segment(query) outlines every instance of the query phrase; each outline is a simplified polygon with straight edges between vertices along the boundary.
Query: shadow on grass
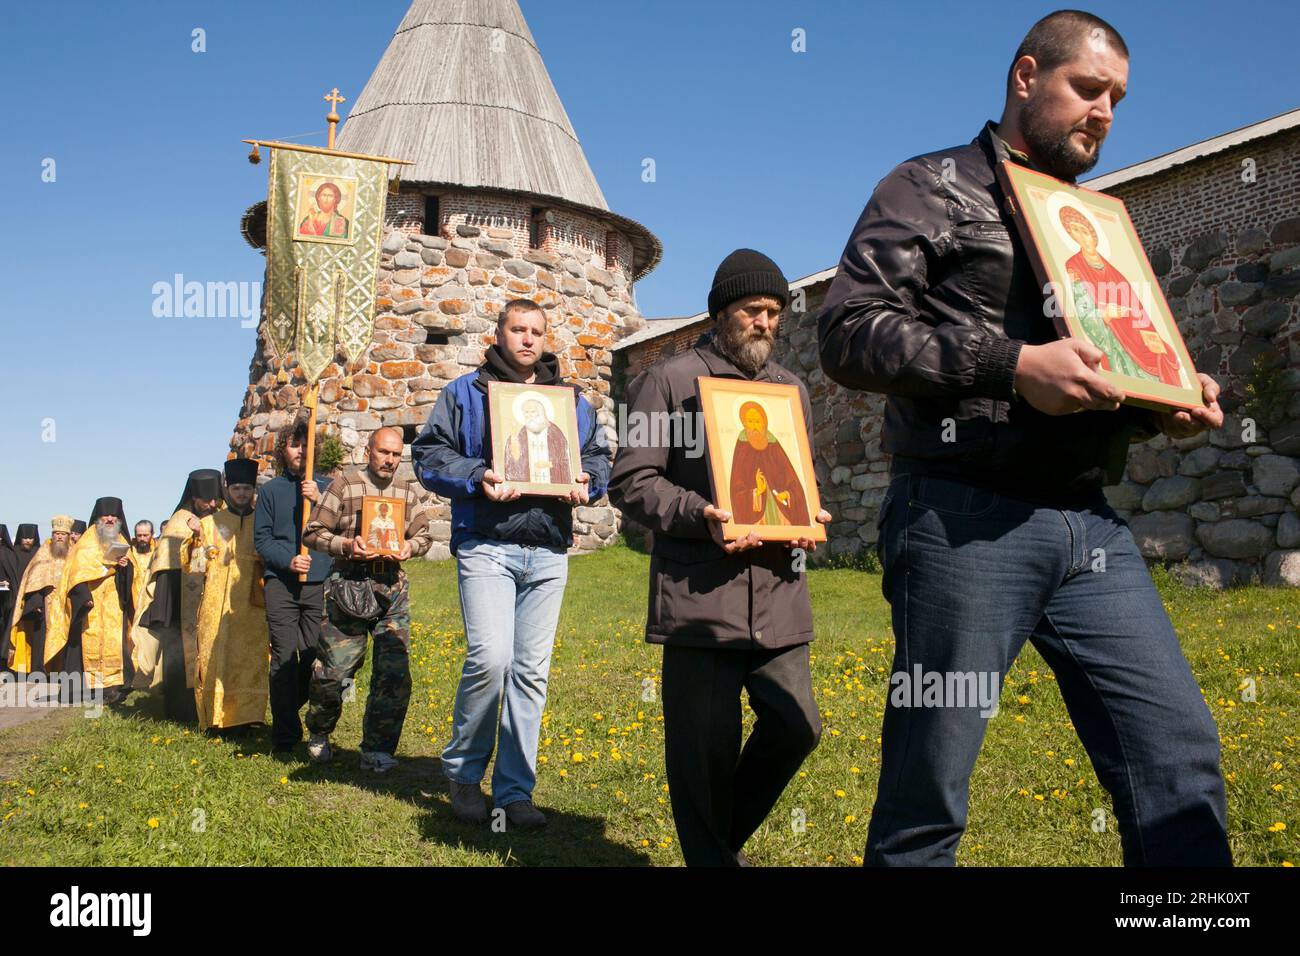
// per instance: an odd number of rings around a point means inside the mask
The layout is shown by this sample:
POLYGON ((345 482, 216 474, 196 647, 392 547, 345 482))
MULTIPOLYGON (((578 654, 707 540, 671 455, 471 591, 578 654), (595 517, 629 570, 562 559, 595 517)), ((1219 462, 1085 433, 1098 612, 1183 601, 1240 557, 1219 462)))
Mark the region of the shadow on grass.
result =
MULTIPOLYGON (((534 832, 507 826, 505 832, 494 832, 490 822, 480 825, 461 822, 451 812, 448 787, 438 757, 399 755, 399 766, 382 775, 359 769, 360 750, 335 747, 333 761, 319 766, 307 762, 305 743, 301 743, 289 754, 274 754, 268 725, 256 725, 221 734, 230 756, 256 754, 283 763, 285 774, 297 782, 341 784, 404 801, 418 810, 422 838, 453 848, 461 847, 503 857, 507 865, 546 866, 650 866, 649 856, 607 837, 604 817, 573 813, 538 804, 549 820, 545 828, 534 832)), ((200 734, 196 725, 182 725, 164 718, 162 696, 136 692, 115 712, 124 719, 162 724, 200 734)))
POLYGON ((359 769, 360 751, 335 748, 333 761, 323 765, 306 764, 302 747, 284 762, 299 764, 288 774, 293 781, 340 783, 407 802, 419 810, 422 838, 451 847, 462 847, 504 857, 508 865, 545 866, 649 866, 648 856, 607 838, 604 818, 577 814, 539 805, 549 820, 543 830, 531 831, 508 827, 502 832, 495 831, 490 824, 471 824, 460 821, 451 813, 448 784, 441 770, 438 756, 399 756, 399 766, 386 773, 377 774, 359 769))

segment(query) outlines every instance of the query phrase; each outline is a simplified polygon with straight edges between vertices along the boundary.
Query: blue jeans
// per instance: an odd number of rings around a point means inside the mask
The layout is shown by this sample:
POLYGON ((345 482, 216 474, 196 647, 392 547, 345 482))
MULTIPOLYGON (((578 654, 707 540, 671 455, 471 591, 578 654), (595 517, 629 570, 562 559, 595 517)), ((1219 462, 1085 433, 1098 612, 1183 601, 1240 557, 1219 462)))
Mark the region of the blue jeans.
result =
POLYGON ((1076 731, 1113 803, 1126 865, 1231 865, 1217 729, 1129 529, 1101 497, 1075 511, 1046 507, 951 480, 904 474, 894 477, 882 506, 879 550, 884 570, 882 589, 891 607, 896 646, 890 697, 883 724, 881 776, 864 858, 866 865, 951 865, 966 823, 970 776, 986 731, 988 712, 952 694, 938 705, 918 706, 917 694, 894 694, 903 673, 913 680, 920 673, 996 675, 997 688, 1027 639, 1052 669, 1076 731))
POLYGON ((492 799, 497 808, 530 798, 535 785, 537 749, 556 628, 567 578, 568 559, 565 551, 470 536, 457 546, 458 584, 468 649, 455 700, 451 740, 441 755, 442 770, 450 781, 475 785, 483 779, 497 739, 499 710, 499 747, 492 779, 492 799))

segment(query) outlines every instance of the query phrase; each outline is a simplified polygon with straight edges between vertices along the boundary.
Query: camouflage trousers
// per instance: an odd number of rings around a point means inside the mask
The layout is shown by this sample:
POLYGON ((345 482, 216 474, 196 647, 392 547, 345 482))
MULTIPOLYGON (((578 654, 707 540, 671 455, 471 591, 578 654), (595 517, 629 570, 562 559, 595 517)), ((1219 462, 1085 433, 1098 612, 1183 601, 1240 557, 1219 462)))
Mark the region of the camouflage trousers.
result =
POLYGON ((310 683, 306 727, 311 734, 332 734, 341 713, 344 695, 351 690, 356 674, 364 662, 368 635, 373 635, 374 648, 371 679, 363 722, 362 751, 394 754, 398 745, 412 688, 409 659, 410 624, 409 587, 406 573, 400 572, 369 579, 382 613, 377 620, 357 619, 345 613, 329 598, 332 583, 341 576, 336 571, 326 583, 325 616, 320 637, 317 666, 310 683))

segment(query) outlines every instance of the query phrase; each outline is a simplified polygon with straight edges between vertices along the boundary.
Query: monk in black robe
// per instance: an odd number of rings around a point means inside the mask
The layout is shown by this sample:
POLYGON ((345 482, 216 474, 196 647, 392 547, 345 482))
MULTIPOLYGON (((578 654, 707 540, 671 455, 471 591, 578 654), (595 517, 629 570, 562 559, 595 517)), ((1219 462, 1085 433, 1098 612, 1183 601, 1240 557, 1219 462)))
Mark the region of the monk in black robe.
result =
MULTIPOLYGON (((21 575, 17 573, 17 562, 7 525, 0 524, 0 631, 7 631, 15 603, 17 589, 21 580, 21 575)), ((4 668, 6 657, 6 650, 3 645, 5 639, 0 636, 0 669, 4 668)))
POLYGON ((733 454, 730 486, 732 515, 735 522, 741 524, 806 526, 810 524, 806 497, 798 474, 774 436, 769 432, 767 415, 759 403, 751 401, 742 404, 740 417, 744 430, 738 438, 733 454))
POLYGON ((14 554, 16 562, 16 572, 20 578, 36 555, 41 543, 41 539, 38 526, 33 523, 23 523, 18 525, 14 539, 14 554))
MULTIPOLYGON (((38 526, 33 523, 23 523, 18 525, 12 546, 7 549, 0 545, 0 577, 8 576, 9 590, 6 595, 0 595, 0 601, 4 606, 0 619, 0 661, 0 669, 9 669, 7 664, 12 648, 10 630, 14 620, 14 612, 20 609, 19 586, 28 567, 39 551, 41 540, 38 526)), ((8 539, 7 527, 3 538, 8 539)))

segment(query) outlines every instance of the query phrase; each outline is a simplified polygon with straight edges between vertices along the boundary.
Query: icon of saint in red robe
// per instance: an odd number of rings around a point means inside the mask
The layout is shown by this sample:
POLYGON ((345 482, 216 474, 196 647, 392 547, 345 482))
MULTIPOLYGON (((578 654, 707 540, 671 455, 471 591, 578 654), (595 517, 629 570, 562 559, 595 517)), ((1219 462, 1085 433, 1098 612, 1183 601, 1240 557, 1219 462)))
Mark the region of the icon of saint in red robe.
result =
POLYGON ((1123 274, 1098 252, 1098 237, 1090 221, 1080 210, 1063 205, 1058 216, 1066 232, 1080 245, 1080 251, 1065 262, 1077 315, 1088 336, 1103 352, 1102 367, 1128 376, 1156 380, 1178 388, 1183 384, 1178 359, 1173 349, 1156 330, 1133 287, 1123 274))

